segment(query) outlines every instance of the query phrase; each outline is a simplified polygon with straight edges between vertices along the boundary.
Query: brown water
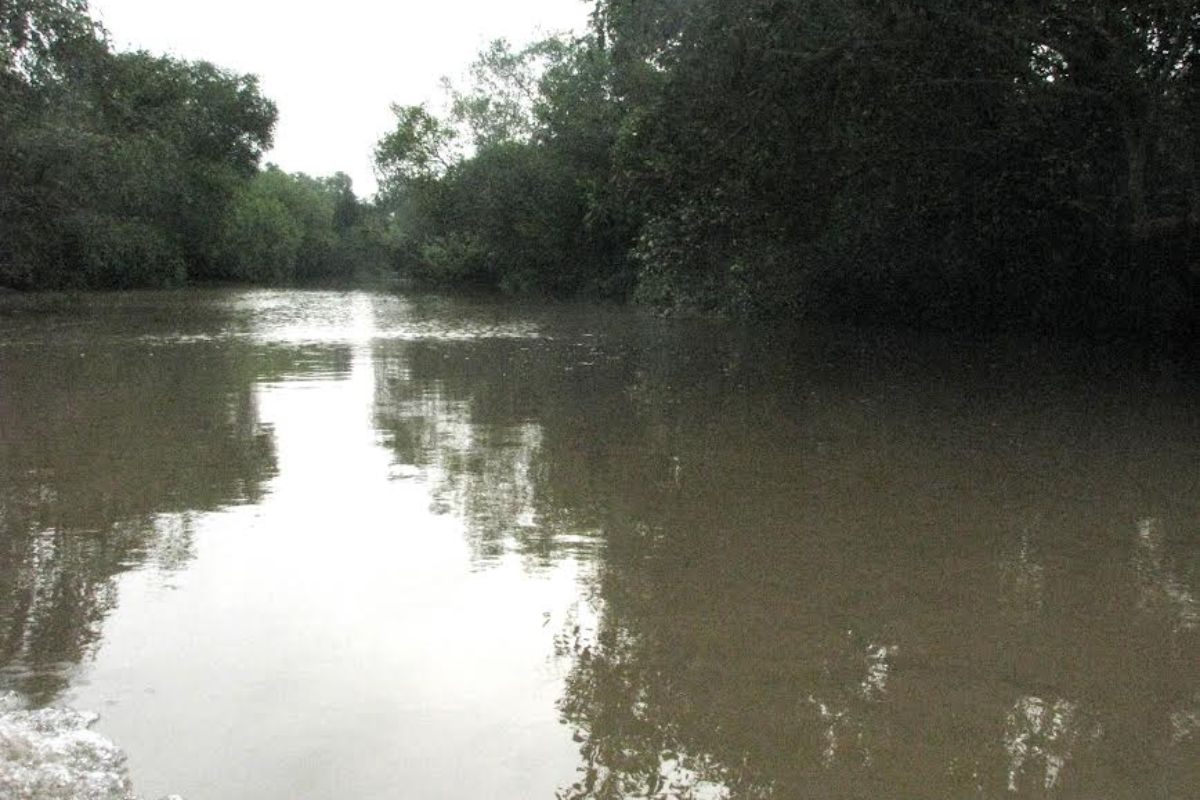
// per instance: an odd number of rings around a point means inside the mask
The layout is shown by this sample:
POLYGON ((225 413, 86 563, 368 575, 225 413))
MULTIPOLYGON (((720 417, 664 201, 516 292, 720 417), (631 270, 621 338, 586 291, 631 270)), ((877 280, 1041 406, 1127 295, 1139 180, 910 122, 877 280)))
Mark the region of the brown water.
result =
POLYGON ((98 710, 98 730, 124 747, 138 793, 215 800, 307 798, 1200 798, 1200 390, 1181 367, 1035 344, 977 345, 859 332, 772 333, 576 306, 514 306, 377 294, 259 291, 10 299, 0 302, 0 684, 42 704, 98 710))

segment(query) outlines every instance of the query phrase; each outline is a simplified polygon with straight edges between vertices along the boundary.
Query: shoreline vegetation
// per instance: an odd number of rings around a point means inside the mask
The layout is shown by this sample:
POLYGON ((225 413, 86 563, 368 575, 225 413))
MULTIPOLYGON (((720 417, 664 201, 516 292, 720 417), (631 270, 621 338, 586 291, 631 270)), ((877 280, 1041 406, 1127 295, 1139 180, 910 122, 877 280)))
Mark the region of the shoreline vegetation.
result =
POLYGON ((633 302, 664 311, 779 320, 838 320, 966 331, 1017 329, 1191 337, 1200 321, 1200 11, 1192 1, 959 3, 955 0, 596 0, 587 32, 515 46, 499 39, 481 51, 461 85, 446 81, 443 107, 393 105, 395 124, 374 151, 380 192, 360 199, 346 174, 316 178, 263 164, 278 113, 255 79, 205 63, 114 49, 82 0, 7 0, 0 16, 0 290, 75 290, 227 284, 274 285, 398 282, 418 288, 633 302))

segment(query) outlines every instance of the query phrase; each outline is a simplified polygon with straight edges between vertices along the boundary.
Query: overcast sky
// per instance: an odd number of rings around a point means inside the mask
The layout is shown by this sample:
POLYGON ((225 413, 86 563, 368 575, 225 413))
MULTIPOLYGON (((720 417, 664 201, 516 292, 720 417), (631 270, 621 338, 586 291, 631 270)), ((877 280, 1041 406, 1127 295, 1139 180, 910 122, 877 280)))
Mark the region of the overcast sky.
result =
POLYGON ((520 44, 541 33, 583 29, 591 4, 583 0, 343 0, 310 4, 293 0, 92 0, 90 5, 120 49, 143 49, 190 59, 204 59, 233 70, 258 74, 264 91, 280 108, 274 149, 266 158, 287 170, 324 176, 340 170, 350 174, 360 197, 374 193, 370 156, 374 143, 390 126, 389 102, 408 104, 437 99, 439 77, 460 75, 484 43, 501 36, 520 44))

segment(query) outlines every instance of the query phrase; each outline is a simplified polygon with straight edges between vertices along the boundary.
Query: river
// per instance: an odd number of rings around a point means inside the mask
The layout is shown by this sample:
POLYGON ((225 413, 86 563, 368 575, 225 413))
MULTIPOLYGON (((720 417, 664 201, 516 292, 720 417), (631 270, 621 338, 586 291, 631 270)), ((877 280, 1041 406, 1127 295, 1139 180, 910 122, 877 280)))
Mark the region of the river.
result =
POLYGON ((217 800, 425 798, 1180 798, 1200 796, 1200 387, 1184 368, 1109 349, 1026 341, 978 343, 869 330, 743 328, 708 320, 667 320, 625 309, 345 292, 211 290, 0 299, 0 687, 29 707, 95 711, 95 732, 123 748, 138 796, 217 800))

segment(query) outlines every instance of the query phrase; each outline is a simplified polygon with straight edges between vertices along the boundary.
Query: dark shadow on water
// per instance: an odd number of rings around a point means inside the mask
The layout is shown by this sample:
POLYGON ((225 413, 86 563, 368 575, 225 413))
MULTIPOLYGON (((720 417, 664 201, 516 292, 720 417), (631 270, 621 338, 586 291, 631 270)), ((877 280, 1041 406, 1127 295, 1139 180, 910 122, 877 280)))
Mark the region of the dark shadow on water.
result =
POLYGON ((666 322, 615 312, 593 311, 541 318, 541 339, 376 343, 376 420, 401 475, 433 477, 437 505, 463 516, 479 566, 516 552, 534 569, 570 557, 588 566, 577 614, 562 623, 558 654, 569 670, 559 711, 581 745, 580 773, 560 794, 570 798, 955 796, 1176 797, 1200 786, 1200 739, 1196 724, 1200 635, 1196 619, 1200 574, 1200 416, 1186 372, 1123 351, 1036 342, 976 343, 867 331, 816 331, 772 338, 701 322, 666 322))

